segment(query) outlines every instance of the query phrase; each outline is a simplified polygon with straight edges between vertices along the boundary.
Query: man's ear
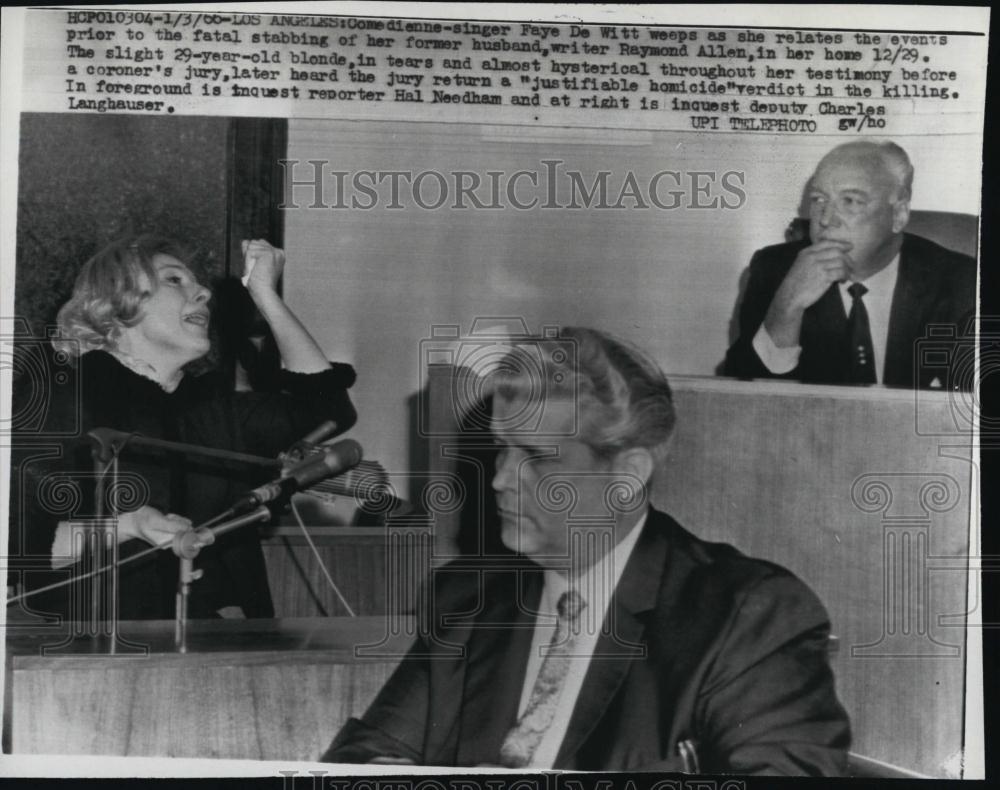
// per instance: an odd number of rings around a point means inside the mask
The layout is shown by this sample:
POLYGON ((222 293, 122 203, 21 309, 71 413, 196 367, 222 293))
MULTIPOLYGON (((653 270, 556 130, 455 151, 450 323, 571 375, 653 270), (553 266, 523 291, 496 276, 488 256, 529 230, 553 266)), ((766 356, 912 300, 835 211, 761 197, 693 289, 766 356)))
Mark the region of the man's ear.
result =
POLYGON ((897 200, 893 206, 893 233, 901 233, 908 223, 910 214, 910 203, 908 198, 897 200))
POLYGON ((629 486, 634 488, 634 496, 641 500, 648 500, 650 483, 655 466, 655 462, 651 453, 647 448, 639 447, 624 449, 615 457, 615 470, 623 474, 625 481, 629 486))

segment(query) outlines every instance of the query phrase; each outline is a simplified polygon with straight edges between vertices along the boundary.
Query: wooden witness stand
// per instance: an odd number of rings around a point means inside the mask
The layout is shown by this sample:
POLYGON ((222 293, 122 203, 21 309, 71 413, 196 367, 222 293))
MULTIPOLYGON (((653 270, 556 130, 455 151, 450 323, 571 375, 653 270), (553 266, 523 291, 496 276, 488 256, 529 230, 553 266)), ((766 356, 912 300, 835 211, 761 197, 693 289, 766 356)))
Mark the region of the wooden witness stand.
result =
MULTIPOLYGON (((730 542, 746 553, 788 566, 814 589, 829 610, 835 637, 830 646, 838 693, 852 718, 854 765, 867 775, 877 775, 887 765, 930 776, 959 776, 965 721, 966 615, 977 603, 968 599, 971 494, 976 484, 968 425, 962 425, 962 395, 671 377, 679 419, 664 492, 653 501, 702 538, 730 542)), ((191 622, 186 656, 173 651, 173 623, 121 623, 121 635, 151 648, 148 657, 40 656, 41 634, 8 627, 6 718, 13 752, 316 760, 349 716, 362 714, 413 638, 413 620, 390 612, 407 612, 413 598, 393 592, 396 573, 386 556, 390 543, 383 528, 314 528, 322 555, 350 601, 366 601, 361 617, 302 617, 319 613, 315 599, 302 593, 302 578, 318 579, 314 562, 289 533, 264 541, 278 620, 191 622), (383 644, 364 653, 356 647, 383 644)), ((481 459, 466 460, 450 406, 458 379, 449 366, 431 366, 429 379, 430 473, 455 474, 465 465, 479 475, 481 459)), ((460 513, 438 515, 422 534, 435 550, 419 550, 406 561, 426 569, 454 551, 459 541, 460 513)), ((322 611, 340 614, 327 600, 322 611)))
POLYGON ((964 745, 967 641, 966 615, 979 605, 969 598, 970 517, 978 499, 977 461, 966 416, 969 393, 934 392, 673 378, 678 421, 662 507, 704 539, 729 542, 747 554, 776 562, 792 570, 814 590, 829 611, 834 638, 831 657, 838 693, 852 722, 852 751, 870 774, 880 776, 880 763, 934 777, 959 776, 964 745))
POLYGON ((188 653, 175 652, 173 621, 121 622, 119 633, 130 642, 148 647, 148 655, 40 656, 41 645, 53 640, 42 631, 8 633, 7 654, 9 727, 12 753, 200 757, 240 759, 316 760, 348 717, 361 715, 412 642, 413 621, 409 618, 362 617, 358 618, 296 618, 280 620, 198 620, 188 623, 188 653))

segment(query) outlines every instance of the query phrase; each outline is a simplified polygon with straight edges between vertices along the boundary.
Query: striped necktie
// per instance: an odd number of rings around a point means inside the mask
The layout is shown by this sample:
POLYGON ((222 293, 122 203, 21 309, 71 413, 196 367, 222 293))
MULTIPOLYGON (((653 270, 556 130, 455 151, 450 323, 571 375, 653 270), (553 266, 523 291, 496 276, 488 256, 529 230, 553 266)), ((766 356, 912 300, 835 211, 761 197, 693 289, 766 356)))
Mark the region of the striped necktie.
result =
POLYGON ((552 722, 569 666, 574 641, 579 629, 575 627, 580 614, 587 604, 577 591, 568 591, 561 596, 557 605, 558 617, 556 630, 533 687, 527 706, 515 725, 507 734, 501 748, 499 764, 509 768, 523 768, 530 764, 535 751, 552 722))

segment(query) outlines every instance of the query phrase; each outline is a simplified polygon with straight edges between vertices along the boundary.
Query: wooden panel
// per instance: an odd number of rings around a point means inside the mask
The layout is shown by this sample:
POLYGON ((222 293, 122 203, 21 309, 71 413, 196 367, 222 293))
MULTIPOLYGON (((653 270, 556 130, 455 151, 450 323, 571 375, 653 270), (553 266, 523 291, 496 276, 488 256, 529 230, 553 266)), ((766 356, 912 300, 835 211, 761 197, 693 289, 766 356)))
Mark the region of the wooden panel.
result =
POLYGON ((489 538, 490 531, 499 532, 491 486, 489 456, 492 437, 473 426, 467 426, 462 414, 464 408, 481 408, 469 394, 478 391, 475 373, 464 367, 455 368, 444 364, 430 364, 427 368, 428 383, 426 429, 428 444, 428 463, 432 473, 457 474, 466 488, 466 507, 437 514, 435 521, 434 542, 435 556, 443 560, 461 553, 488 553, 497 548, 489 538), (478 534, 469 539, 466 534, 471 529, 478 534))
POLYGON ((317 760, 348 717, 362 714, 390 674, 394 665, 286 664, 244 667, 235 662, 231 666, 192 666, 163 668, 151 672, 145 661, 118 668, 95 669, 14 671, 13 749, 15 753, 70 754, 293 760, 317 760))
MULTIPOLYGON (((827 606, 836 638, 832 659, 839 695, 851 715, 855 753, 933 776, 958 775, 963 732, 969 525, 973 472, 968 450, 946 448, 969 443, 969 436, 957 433, 952 400, 948 393, 807 386, 783 382, 748 382, 671 376, 679 421, 662 485, 653 495, 654 503, 702 538, 734 544, 745 553, 782 564, 804 579, 827 606)), ((431 464, 444 472, 454 467, 444 448, 456 446, 455 427, 450 368, 442 365, 430 368, 430 420, 434 435, 431 464)), ((436 541, 440 548, 459 543, 457 516, 445 519, 436 541)))
MULTIPOLYGON (((194 634, 191 654, 157 653, 141 658, 97 656, 13 657, 12 666, 11 732, 13 753, 104 754, 113 755, 292 760, 316 760, 348 717, 362 714, 394 668, 409 642, 407 635, 390 641, 376 658, 358 658, 353 649, 357 645, 381 642, 389 624, 382 618, 329 620, 300 627, 288 621, 201 624, 194 634), (279 650, 274 643, 281 630, 297 629, 308 636, 279 650), (231 648, 249 639, 272 649, 236 653, 231 648), (214 636, 206 630, 210 627, 222 630, 214 636)), ((140 640, 152 627, 160 629, 151 646, 161 650, 172 623, 146 624, 138 631, 123 623, 123 631, 140 640)), ((398 624, 405 633, 413 624, 408 619, 398 624)))
POLYGON ((284 246, 283 212, 277 207, 282 203, 283 181, 279 161, 287 156, 287 120, 271 118, 231 118, 229 122, 227 145, 229 154, 227 172, 227 224, 226 274, 230 279, 220 284, 215 294, 217 320, 224 361, 241 383, 244 375, 250 389, 269 391, 279 388, 281 358, 269 328, 244 288, 237 281, 243 274, 241 242, 245 239, 265 239, 278 248, 284 246))
MULTIPOLYGON (((416 594, 429 569, 430 537, 428 530, 384 527, 373 528, 311 527, 310 532, 322 561, 352 611, 359 616, 392 613, 410 613, 414 610, 416 594)), ((350 614, 329 584, 316 557, 297 528, 282 528, 278 534, 262 541, 276 617, 344 616, 350 614)))
MULTIPOLYGON (((940 438, 917 435, 915 396, 908 392, 877 391, 861 398, 856 390, 675 379, 678 423, 661 506, 703 538, 732 543, 748 554, 778 562, 804 578, 828 608, 839 645, 833 657, 839 695, 852 717, 855 752, 937 777, 957 768, 956 756, 962 747, 965 642, 962 617, 942 625, 941 617, 966 612, 969 501, 972 468, 968 462, 939 455, 940 438)), ((946 394, 921 395, 921 406, 942 415, 951 408, 946 394)))
POLYGON ((287 156, 288 120, 280 118, 232 118, 229 122, 228 144, 231 151, 229 248, 233 258, 227 262, 227 275, 237 277, 242 275, 240 240, 263 238, 280 247, 284 244, 284 216, 279 207, 284 196, 283 170, 278 162, 287 156))

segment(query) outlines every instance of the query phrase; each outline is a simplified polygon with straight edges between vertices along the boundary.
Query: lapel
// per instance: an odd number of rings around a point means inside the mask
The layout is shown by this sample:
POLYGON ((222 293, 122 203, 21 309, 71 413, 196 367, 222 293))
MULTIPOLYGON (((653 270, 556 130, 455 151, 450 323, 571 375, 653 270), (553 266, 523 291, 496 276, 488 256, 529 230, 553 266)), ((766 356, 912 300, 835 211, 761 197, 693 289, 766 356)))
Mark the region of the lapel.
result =
MULTIPOLYGON (((827 343, 834 339, 838 341, 844 336, 846 327, 847 317, 839 290, 839 285, 835 283, 829 287, 823 295, 810 310, 806 311, 804 318, 809 324, 803 327, 803 332, 808 331, 825 338, 827 343)), ((828 353, 828 347, 823 353, 828 353)))
POLYGON ((806 310, 803 319, 800 343, 803 349, 799 365, 800 374, 804 380, 819 382, 844 380, 846 376, 846 340, 847 316, 839 290, 839 285, 833 283, 814 305, 806 310))
POLYGON ((819 308, 815 314, 819 322, 824 328, 831 329, 841 334, 848 316, 845 310, 839 284, 835 283, 829 287, 818 303, 819 308))
POLYGON ((655 608, 662 580, 666 572, 668 541, 664 528, 665 517, 651 508, 647 521, 628 561, 612 598, 606 618, 565 735, 554 764, 558 768, 573 764, 575 754, 597 726, 632 667, 632 662, 642 660, 648 647, 644 646, 647 613, 655 608))
POLYGON ((505 577, 496 585, 483 584, 487 597, 482 615, 476 615, 473 633, 467 644, 467 655, 456 758, 455 765, 496 764, 504 737, 516 721, 539 602, 543 586, 543 572, 538 567, 526 568, 502 570, 505 577))
POLYGON ((936 268, 915 251, 909 236, 905 236, 900 254, 899 269, 891 307, 883 379, 882 383, 891 386, 915 387, 918 383, 913 380, 914 366, 915 342, 921 334, 927 311, 933 303, 936 289, 936 268))

